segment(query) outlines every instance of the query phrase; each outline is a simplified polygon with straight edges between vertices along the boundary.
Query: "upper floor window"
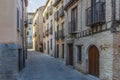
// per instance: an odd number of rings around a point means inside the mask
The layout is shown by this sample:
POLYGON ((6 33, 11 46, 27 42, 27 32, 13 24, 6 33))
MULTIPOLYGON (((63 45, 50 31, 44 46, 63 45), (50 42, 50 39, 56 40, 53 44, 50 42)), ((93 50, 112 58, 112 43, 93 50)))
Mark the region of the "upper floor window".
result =
POLYGON ((20 21, 19 16, 19 10, 17 8, 17 27, 19 30, 19 24, 20 26, 19 19, 20 21))
POLYGON ((71 23, 72 21, 71 26, 73 32, 77 31, 77 28, 78 24, 77 26, 78 21, 77 23, 78 19, 78 11, 77 7, 76 7, 72 9, 71 14, 71 23))
POLYGON ((86 11, 86 23, 88 26, 92 26, 90 25, 94 26, 96 24, 101 24, 105 23, 105 1, 103 0, 92 0, 91 3, 91 7, 87 8, 86 11))
POLYGON ((32 24, 32 19, 29 19, 28 22, 28 24, 32 24))
POLYGON ((77 58, 78 62, 80 62, 81 64, 82 60, 82 46, 80 45, 78 46, 77 47, 77 58))

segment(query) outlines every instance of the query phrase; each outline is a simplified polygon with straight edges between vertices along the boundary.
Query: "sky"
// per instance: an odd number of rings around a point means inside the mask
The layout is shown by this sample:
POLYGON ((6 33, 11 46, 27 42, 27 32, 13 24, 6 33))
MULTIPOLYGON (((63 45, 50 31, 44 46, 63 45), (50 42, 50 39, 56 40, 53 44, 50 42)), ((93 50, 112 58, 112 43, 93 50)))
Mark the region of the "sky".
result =
POLYGON ((35 12, 37 8, 39 8, 41 6, 45 5, 47 1, 48 0, 27 0, 29 1, 28 8, 28 12, 35 12))

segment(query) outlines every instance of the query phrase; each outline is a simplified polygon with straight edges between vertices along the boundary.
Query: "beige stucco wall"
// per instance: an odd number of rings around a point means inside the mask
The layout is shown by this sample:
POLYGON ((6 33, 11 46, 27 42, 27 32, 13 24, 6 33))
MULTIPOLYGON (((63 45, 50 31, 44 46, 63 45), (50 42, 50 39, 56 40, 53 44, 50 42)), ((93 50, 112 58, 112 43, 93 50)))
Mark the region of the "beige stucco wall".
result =
POLYGON ((16 36, 17 38, 16 31, 16 18, 15 14, 16 16, 16 11, 15 0, 10 1, 6 0, 0 0, 0 4, 1 2, 0 7, 0 12, 1 10, 0 15, 0 26, 1 24, 0 28, 1 26, 0 33, 1 34, 2 34, 0 37, 0 43, 7 43, 16 42, 16 36))
MULTIPOLYGON (((21 1, 17 0, 7 1, 9 0, 0 0, 0 12, 1 10, 0 15, 0 23, 1 27, 0 32, 1 35, 0 38, 1 36, 0 43, 13 43, 22 44, 22 37, 20 35, 21 32, 18 32, 17 29, 17 7, 19 9, 20 13, 20 18, 22 18, 22 8, 21 1)), ((21 25, 20 27, 22 27, 21 25)))

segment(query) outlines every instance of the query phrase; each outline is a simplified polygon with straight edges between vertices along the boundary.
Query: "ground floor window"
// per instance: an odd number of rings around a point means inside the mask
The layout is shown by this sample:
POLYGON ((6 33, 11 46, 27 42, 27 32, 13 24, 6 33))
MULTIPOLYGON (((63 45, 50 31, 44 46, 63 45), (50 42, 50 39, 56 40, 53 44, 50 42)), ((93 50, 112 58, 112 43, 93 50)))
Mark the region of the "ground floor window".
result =
POLYGON ((62 58, 64 58, 64 44, 62 44, 62 58))
POLYGON ((51 49, 52 51, 52 46, 53 42, 52 44, 52 39, 50 41, 51 43, 50 47, 51 45, 51 49))
POLYGON ((44 50, 46 50, 46 43, 44 41, 44 50))
POLYGON ((80 62, 81 64, 82 60, 82 46, 78 45, 80 46, 77 46, 77 58, 78 62, 80 62))

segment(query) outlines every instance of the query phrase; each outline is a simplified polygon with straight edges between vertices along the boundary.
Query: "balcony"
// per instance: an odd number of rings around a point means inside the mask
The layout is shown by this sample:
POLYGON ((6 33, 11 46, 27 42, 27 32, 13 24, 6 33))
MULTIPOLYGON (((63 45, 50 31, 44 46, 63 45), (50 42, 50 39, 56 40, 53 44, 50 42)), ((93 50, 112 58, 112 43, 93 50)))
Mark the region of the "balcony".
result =
POLYGON ((64 30, 60 30, 59 33, 59 35, 60 39, 64 39, 65 38, 64 34, 64 30))
POLYGON ((59 36, 58 32, 55 32, 55 39, 58 40, 59 40, 59 36))
POLYGON ((64 8, 66 10, 71 6, 77 2, 78 1, 80 0, 67 0, 67 1, 64 8))
POLYGON ((53 4, 54 7, 58 5, 61 0, 55 0, 53 4))
POLYGON ((63 5, 59 10, 59 16, 62 17, 64 16, 64 12, 63 5))
POLYGON ((51 26, 49 31, 51 32, 49 32, 52 36, 53 32, 53 28, 51 26))
POLYGON ((77 29, 77 25, 75 21, 72 21, 68 23, 68 33, 71 34, 76 34, 77 29))
POLYGON ((105 2, 97 2, 95 5, 95 6, 90 7, 86 9, 86 25, 89 26, 101 25, 105 23, 105 2))
POLYGON ((58 21, 59 20, 58 11, 57 11, 54 16, 55 20, 58 21))

